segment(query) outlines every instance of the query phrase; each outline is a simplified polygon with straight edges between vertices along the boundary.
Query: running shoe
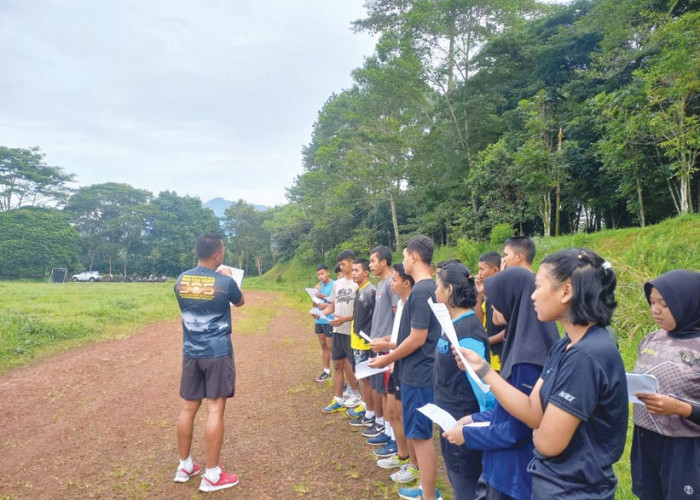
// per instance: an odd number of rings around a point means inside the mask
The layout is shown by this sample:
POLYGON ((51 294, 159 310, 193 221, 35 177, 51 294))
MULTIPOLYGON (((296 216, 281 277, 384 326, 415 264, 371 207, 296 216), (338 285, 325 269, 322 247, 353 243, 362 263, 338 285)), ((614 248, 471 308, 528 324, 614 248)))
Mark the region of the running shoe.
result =
POLYGON ((374 451, 374 455, 379 458, 386 458, 398 452, 397 444, 395 440, 391 440, 385 445, 378 449, 374 451))
POLYGON ((181 467, 180 466, 177 470, 174 478, 174 482, 184 483, 188 481, 192 477, 196 475, 201 472, 201 468, 199 464, 193 462, 192 470, 188 472, 185 468, 181 467))
MULTIPOLYGON (((400 498, 409 500, 416 499, 422 499, 424 498, 422 494, 422 489, 420 486, 416 488, 403 488, 399 489, 398 493, 400 498)), ((442 500, 438 489, 436 487, 436 500, 442 500)))
POLYGON ((361 404, 362 402, 359 395, 352 393, 344 400, 344 406, 347 408, 355 408, 361 404))
POLYGON ((323 382, 330 379, 331 378, 331 374, 328 372, 324 371, 313 380, 316 382, 323 382))
POLYGON ((210 492, 217 491, 228 488, 232 487, 238 484, 239 480, 238 476, 234 474, 229 474, 223 470, 222 470, 220 474, 219 480, 215 483, 208 479, 205 474, 202 478, 200 485, 199 490, 203 492, 210 492))
POLYGON ((347 414, 349 418, 354 419, 360 419, 364 417, 366 413, 366 412, 365 408, 363 404, 360 404, 353 408, 348 408, 347 410, 347 414))
POLYGON ((392 441, 390 437, 387 434, 383 433, 375 437, 369 438, 364 442, 372 446, 382 446, 386 445, 392 441))
POLYGON ((350 418, 348 422, 349 422, 350 426, 357 428, 364 428, 363 417, 359 417, 361 418, 350 418))
POLYGON ((419 471, 413 464, 407 463, 409 464, 404 465, 396 472, 391 474, 390 477, 391 481, 402 484, 410 483, 414 481, 419 478, 419 471))
POLYGON ((341 412, 345 410, 343 403, 338 401, 334 398, 329 404, 321 409, 322 413, 330 414, 331 413, 341 412))
POLYGON ((405 465, 409 464, 409 458, 402 459, 397 456, 399 455, 393 455, 387 458, 379 459, 377 462, 377 466, 384 469, 389 469, 400 468, 405 465))
POLYGON ((363 437, 372 438, 384 433, 384 429, 385 429, 384 425, 375 423, 375 424, 365 430, 362 434, 363 437))

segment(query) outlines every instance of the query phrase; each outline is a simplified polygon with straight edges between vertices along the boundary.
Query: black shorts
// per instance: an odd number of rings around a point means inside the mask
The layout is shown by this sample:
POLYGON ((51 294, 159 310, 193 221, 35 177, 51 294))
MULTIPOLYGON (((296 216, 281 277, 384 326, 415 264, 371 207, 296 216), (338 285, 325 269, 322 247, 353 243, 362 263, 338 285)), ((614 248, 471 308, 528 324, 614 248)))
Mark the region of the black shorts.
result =
POLYGON ((400 389, 399 385, 395 383, 395 375, 392 373, 390 373, 387 382, 387 393, 393 395, 397 401, 401 401, 401 396, 400 389))
POLYGON ((351 345, 351 336, 349 335, 333 332, 333 340, 331 354, 331 358, 335 361, 347 358, 351 363, 354 371, 354 354, 351 345))
POLYGON ((326 336, 327 337, 331 338, 333 334, 332 330, 332 326, 329 324, 323 324, 315 323, 315 334, 319 334, 318 335, 322 334, 326 336))
POLYGON ((191 401, 195 401, 205 399, 230 398, 234 396, 236 375, 233 354, 210 358, 183 358, 180 391, 181 398, 191 401))
POLYGON ((643 500, 648 500, 660 498, 673 499, 695 498, 700 489, 700 438, 686 437, 667 437, 634 425, 633 438, 630 458, 632 482, 632 492, 643 500))

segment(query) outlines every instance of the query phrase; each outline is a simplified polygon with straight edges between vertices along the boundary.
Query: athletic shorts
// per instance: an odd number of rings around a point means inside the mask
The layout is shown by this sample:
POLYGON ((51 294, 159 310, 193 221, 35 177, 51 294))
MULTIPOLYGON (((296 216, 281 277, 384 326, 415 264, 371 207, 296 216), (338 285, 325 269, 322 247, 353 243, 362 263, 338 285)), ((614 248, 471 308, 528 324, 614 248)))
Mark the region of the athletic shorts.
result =
POLYGON ((333 336, 332 327, 330 324, 323 324, 315 323, 315 334, 322 334, 330 338, 333 336))
POLYGON ((354 364, 353 367, 356 366, 361 363, 365 362, 369 360, 369 356, 370 350, 363 350, 353 349, 354 364))
POLYGON ((404 424, 404 431, 406 439, 432 439, 433 435, 433 428, 432 421, 417 409, 429 403, 434 403, 434 391, 433 387, 415 387, 404 384, 400 384, 402 396, 401 396, 404 424))
POLYGON ((195 401, 205 399, 230 398, 234 396, 236 375, 233 354, 210 358, 183 358, 180 391, 181 398, 191 401, 195 401))
POLYGON ((686 437, 672 437, 664 436, 635 425, 633 433, 633 439, 630 458, 632 482, 632 492, 643 500, 662 499, 676 499, 695 498, 700 490, 700 438, 686 437))
MULTIPOLYGON (((387 381, 389 373, 388 372, 384 372, 374 375, 370 376, 370 380, 371 388, 379 394, 387 394, 387 381)), ((370 358, 376 357, 380 354, 373 352, 375 351, 370 351, 370 358)))
POLYGON ((354 371, 354 355, 351 346, 351 339, 350 335, 334 332, 333 337, 331 355, 332 360, 337 361, 346 358, 352 363, 354 371))
POLYGON ((395 377, 394 373, 387 373, 388 376, 387 381, 387 394, 392 394, 397 401, 401 401, 401 394, 399 385, 395 383, 395 377))

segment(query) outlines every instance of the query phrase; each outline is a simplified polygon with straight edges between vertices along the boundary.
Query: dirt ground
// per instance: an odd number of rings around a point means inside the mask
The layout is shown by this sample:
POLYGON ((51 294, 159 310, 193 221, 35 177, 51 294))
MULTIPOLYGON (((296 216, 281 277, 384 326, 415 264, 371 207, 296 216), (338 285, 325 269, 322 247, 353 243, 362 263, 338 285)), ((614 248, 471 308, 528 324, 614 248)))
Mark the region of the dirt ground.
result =
MULTIPOLYGON (((320 408, 330 400, 331 385, 312 382, 321 367, 312 322, 309 316, 286 307, 271 323, 268 331, 254 334, 236 334, 235 319, 246 316, 246 307, 234 310, 234 346, 237 375, 236 397, 227 404, 225 437, 221 457, 223 468, 240 476, 240 484, 231 489, 205 495, 198 493, 199 477, 183 485, 172 481, 177 462, 175 422, 180 404, 178 393, 181 357, 181 328, 179 320, 150 325, 129 338, 95 343, 0 375, 0 455, 4 467, 0 468, 0 498, 166 498, 171 499, 213 497, 247 499, 349 499, 398 498, 385 470, 379 469, 365 441, 341 416, 320 414, 320 408)), ((196 461, 204 462, 203 408, 198 416, 192 452, 196 461)), ((246 303, 265 303, 275 309, 275 293, 246 292, 246 303)))

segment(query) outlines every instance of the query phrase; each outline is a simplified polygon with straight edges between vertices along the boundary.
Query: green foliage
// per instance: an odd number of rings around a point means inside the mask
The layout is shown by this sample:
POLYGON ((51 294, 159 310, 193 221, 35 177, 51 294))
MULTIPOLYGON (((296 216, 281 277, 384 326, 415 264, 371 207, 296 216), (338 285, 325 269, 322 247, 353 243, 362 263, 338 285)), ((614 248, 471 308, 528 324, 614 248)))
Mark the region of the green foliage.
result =
POLYGON ((30 277, 39 278, 47 276, 52 267, 74 267, 80 255, 80 240, 77 231, 69 225, 68 220, 64 213, 54 209, 22 208, 0 213, 0 276, 6 278, 30 277))
POLYGON ((510 238, 514 235, 514 230, 511 224, 503 223, 502 224, 498 224, 493 227, 490 234, 490 242, 492 246, 502 246, 505 241, 510 238))

